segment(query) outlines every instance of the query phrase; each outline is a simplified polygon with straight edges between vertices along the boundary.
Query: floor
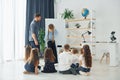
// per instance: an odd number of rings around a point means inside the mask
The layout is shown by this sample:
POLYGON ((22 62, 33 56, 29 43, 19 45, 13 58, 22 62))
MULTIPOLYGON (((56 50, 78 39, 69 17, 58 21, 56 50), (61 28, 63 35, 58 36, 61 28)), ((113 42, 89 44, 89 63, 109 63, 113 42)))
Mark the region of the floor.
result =
MULTIPOLYGON (((64 75, 57 73, 48 73, 50 74, 41 73, 40 71, 39 75, 28 74, 30 75, 23 74, 24 68, 24 62, 22 61, 11 61, 13 62, 8 62, 1 64, 0 65, 0 80, 120 80, 120 66, 116 67, 109 67, 104 61, 101 65, 98 61, 93 61, 93 65, 92 69, 91 74, 90 76, 76 75, 64 75)), ((43 62, 41 59, 41 64, 43 64, 43 62)))

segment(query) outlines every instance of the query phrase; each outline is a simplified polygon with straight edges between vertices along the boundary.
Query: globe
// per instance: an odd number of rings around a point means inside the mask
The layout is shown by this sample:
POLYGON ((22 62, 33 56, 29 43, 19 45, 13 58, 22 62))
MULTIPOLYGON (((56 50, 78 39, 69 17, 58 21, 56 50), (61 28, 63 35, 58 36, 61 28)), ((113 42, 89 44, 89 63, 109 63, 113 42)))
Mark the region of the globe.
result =
POLYGON ((89 14, 89 10, 87 8, 83 8, 82 11, 82 16, 85 17, 85 20, 86 18, 89 14))

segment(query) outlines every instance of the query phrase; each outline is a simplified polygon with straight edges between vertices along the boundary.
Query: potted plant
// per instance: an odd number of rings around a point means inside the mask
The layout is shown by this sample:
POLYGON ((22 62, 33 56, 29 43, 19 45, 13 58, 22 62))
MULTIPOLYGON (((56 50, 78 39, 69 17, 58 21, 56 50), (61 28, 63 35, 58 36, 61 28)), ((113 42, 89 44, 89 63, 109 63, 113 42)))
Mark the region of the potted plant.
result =
POLYGON ((65 9, 63 13, 61 15, 62 18, 65 19, 73 19, 74 17, 73 10, 65 9))
MULTIPOLYGON (((73 19, 74 17, 73 11, 68 9, 65 9, 63 13, 61 14, 61 18, 66 19, 73 19)), ((65 27, 68 28, 69 26, 68 22, 66 22, 65 27)))
POLYGON ((44 52, 45 46, 45 40, 44 42, 45 30, 44 29, 40 29, 39 32, 38 41, 39 39, 40 47, 40 51, 42 57, 44 52))

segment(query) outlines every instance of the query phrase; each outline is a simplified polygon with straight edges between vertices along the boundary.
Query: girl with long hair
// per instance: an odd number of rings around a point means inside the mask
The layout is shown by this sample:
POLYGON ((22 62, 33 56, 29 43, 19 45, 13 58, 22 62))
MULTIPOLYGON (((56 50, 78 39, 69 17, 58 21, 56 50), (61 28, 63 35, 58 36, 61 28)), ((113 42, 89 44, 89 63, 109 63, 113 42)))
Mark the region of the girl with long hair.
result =
POLYGON ((24 59, 25 63, 30 56, 31 51, 32 47, 30 45, 26 45, 25 48, 25 57, 24 59))
POLYGON ((53 24, 49 24, 48 27, 48 31, 45 36, 45 41, 47 41, 47 47, 52 49, 53 51, 53 53, 55 57, 55 63, 58 63, 57 53, 55 41, 55 38, 57 34, 57 30, 56 32, 55 28, 53 24))
POLYGON ((92 59, 91 52, 89 46, 90 45, 84 45, 82 49, 82 53, 79 57, 79 65, 80 65, 78 69, 78 71, 81 73, 79 74, 89 75, 92 65, 92 59))
POLYGON ((24 74, 33 73, 38 74, 38 70, 39 60, 38 52, 39 53, 37 48, 33 48, 31 51, 30 56, 26 62, 25 66, 24 66, 26 71, 24 71, 24 74))
POLYGON ((55 61, 55 57, 53 53, 53 50, 50 48, 46 48, 44 53, 44 57, 45 65, 42 72, 47 73, 53 73, 58 71, 56 70, 54 65, 55 61))

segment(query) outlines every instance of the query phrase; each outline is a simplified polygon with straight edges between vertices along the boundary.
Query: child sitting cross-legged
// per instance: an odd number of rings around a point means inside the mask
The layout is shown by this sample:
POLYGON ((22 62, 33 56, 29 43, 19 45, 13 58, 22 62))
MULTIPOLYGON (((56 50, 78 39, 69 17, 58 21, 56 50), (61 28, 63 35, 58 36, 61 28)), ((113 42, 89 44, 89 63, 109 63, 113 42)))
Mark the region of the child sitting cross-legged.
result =
POLYGON ((38 74, 38 70, 39 62, 38 49, 37 48, 33 48, 31 51, 30 56, 27 60, 24 67, 26 71, 24 71, 24 75, 25 74, 33 73, 38 74))
POLYGON ((90 45, 84 45, 82 49, 81 48, 81 53, 82 53, 79 57, 79 65, 80 65, 78 69, 78 71, 81 73, 79 74, 86 75, 90 75, 90 71, 92 66, 92 59, 91 52, 89 46, 90 45))
POLYGON ((53 53, 53 50, 50 48, 46 48, 44 53, 44 57, 45 65, 43 68, 43 71, 41 72, 48 73, 53 73, 58 71, 56 70, 54 65, 55 61, 55 57, 53 53))
MULTIPOLYGON (((79 66, 79 59, 78 50, 76 48, 72 48, 71 50, 72 56, 72 63, 71 67, 74 68, 76 68, 76 70, 79 66)), ((79 74, 79 73, 78 72, 78 74, 79 74)))
POLYGON ((24 59, 25 63, 30 56, 31 51, 32 47, 30 45, 26 45, 25 48, 25 57, 24 59))

